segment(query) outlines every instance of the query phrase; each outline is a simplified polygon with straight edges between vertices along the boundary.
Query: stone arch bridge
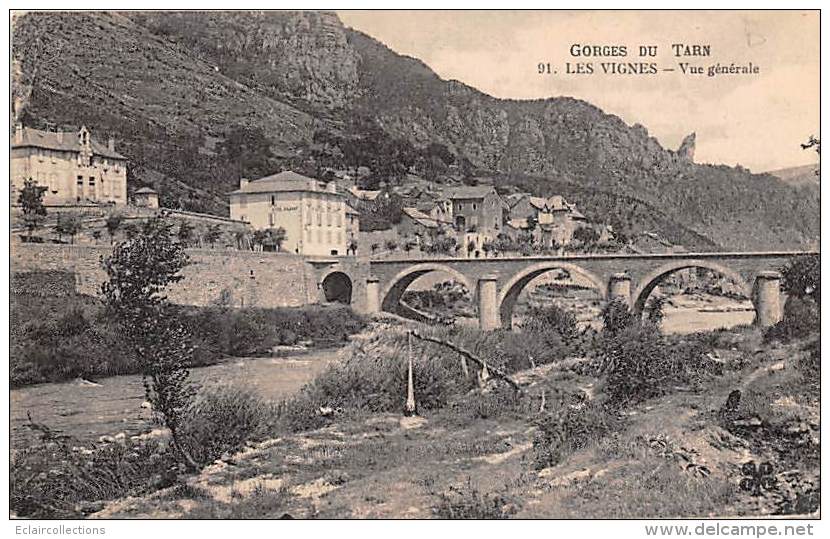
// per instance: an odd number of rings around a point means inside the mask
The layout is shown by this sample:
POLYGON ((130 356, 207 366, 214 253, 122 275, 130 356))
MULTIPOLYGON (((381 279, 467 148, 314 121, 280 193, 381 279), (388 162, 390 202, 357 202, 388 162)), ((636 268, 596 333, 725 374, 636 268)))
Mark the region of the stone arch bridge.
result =
POLYGON ((361 312, 371 313, 382 311, 403 313, 407 310, 400 303, 403 293, 418 277, 433 272, 445 272, 474 292, 480 327, 485 330, 511 327, 513 309, 521 291, 536 277, 553 270, 563 270, 582 277, 594 285, 600 296, 609 300, 621 297, 636 312, 642 312, 650 293, 668 275, 685 268, 706 268, 731 279, 751 298, 756 310, 756 325, 769 326, 780 320, 782 308, 779 269, 794 257, 819 254, 811 251, 791 252, 719 252, 652 254, 613 254, 525 257, 410 259, 369 260, 368 274, 364 270, 354 277, 366 282, 354 283, 359 295, 351 301, 361 312))

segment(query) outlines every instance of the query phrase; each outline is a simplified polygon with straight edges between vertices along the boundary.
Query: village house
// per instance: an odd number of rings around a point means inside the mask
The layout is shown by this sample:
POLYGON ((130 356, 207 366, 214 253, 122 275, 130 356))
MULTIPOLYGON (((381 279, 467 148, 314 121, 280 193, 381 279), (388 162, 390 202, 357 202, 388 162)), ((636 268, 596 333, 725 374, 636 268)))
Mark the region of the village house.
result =
POLYGON ((414 237, 420 244, 420 239, 434 234, 445 225, 423 212, 416 208, 406 207, 402 209, 401 221, 396 226, 398 235, 402 237, 414 237))
POLYGON ((11 146, 11 201, 16 203, 19 192, 27 179, 47 188, 42 199, 45 205, 73 205, 95 203, 127 204, 127 158, 115 151, 115 141, 111 137, 106 145, 94 140, 86 126, 75 132, 57 132, 37 130, 16 123, 11 146))
POLYGON ((446 196, 451 205, 453 225, 460 239, 459 244, 464 246, 463 251, 468 256, 481 256, 484 244, 489 242, 493 242, 503 230, 504 216, 507 206, 492 185, 478 185, 476 186, 462 186, 449 191, 446 196))
POLYGON ((509 197, 510 209, 510 222, 514 228, 529 229, 537 243, 545 247, 563 246, 571 243, 575 230, 586 222, 586 218, 578 211, 575 205, 570 203, 562 196, 556 195, 547 198, 531 196, 528 192, 509 197))
POLYGON ((289 171, 279 173, 256 180, 241 179, 239 189, 230 193, 230 218, 248 222, 254 230, 284 228, 286 236, 281 249, 287 252, 310 255, 342 256, 347 254, 349 232, 357 229, 356 216, 352 213, 352 221, 348 220, 346 197, 338 191, 334 182, 327 183, 289 171))

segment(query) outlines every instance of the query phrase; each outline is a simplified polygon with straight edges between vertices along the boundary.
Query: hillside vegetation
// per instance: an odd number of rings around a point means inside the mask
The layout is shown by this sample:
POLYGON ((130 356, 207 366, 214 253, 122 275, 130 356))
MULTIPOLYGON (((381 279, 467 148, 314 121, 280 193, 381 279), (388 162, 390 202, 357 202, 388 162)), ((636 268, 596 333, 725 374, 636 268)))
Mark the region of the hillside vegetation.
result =
MULTIPOLYGON (((746 249, 795 246, 817 242, 819 218, 818 189, 816 184, 790 185, 768 174, 753 174, 745 168, 696 164, 661 146, 642 125, 631 126, 585 101, 566 97, 527 101, 495 99, 459 82, 442 80, 421 61, 397 54, 369 36, 344 27, 335 14, 302 12, 70 13, 31 13, 15 18, 13 30, 14 96, 25 105, 21 118, 32 127, 54 126, 72 128, 86 123, 98 137, 116 136, 120 151, 130 158, 130 185, 154 184, 162 193, 163 205, 227 215, 226 194, 243 175, 252 177, 287 167, 314 174, 321 165, 321 134, 389 140, 364 158, 374 163, 395 162, 406 145, 418 151, 433 145, 445 146, 461 164, 481 175, 496 175, 503 183, 531 177, 537 192, 562 191, 599 221, 625 223, 631 210, 642 214, 633 231, 651 230, 691 247, 746 249), (625 208, 611 201, 624 196, 625 208)), ((334 151, 325 164, 347 167, 347 158, 334 151)))

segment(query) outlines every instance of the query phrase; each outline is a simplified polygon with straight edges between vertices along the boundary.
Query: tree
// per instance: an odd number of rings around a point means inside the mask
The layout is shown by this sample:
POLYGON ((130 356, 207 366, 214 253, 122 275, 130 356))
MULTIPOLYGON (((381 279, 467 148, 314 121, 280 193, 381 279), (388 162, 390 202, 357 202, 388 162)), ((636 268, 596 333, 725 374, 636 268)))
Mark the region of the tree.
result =
MULTIPOLYGON (((815 148, 816 153, 820 155, 820 139, 816 138, 815 136, 811 135, 807 143, 801 144, 801 148, 805 150, 812 148, 815 148)), ((815 173, 818 176, 820 176, 820 170, 816 170, 815 173)))
POLYGON ((813 300, 817 306, 820 306, 820 286, 821 282, 820 265, 820 257, 817 255, 810 255, 792 259, 781 271, 783 278, 782 287, 789 297, 808 298, 813 300))
POLYGON ((194 227, 186 220, 182 220, 179 225, 178 229, 177 234, 178 239, 182 246, 186 247, 190 246, 194 236, 194 227))
POLYGON ((113 245, 114 238, 123 221, 123 215, 116 213, 111 213, 107 218, 105 222, 106 229, 110 239, 110 245, 113 245))
POLYGON ((194 394, 187 366, 192 361, 193 348, 188 330, 176 316, 164 292, 168 285, 178 282, 184 277, 179 273, 189 262, 181 244, 173 240, 171 225, 158 216, 145 222, 133 237, 117 244, 112 253, 103 263, 108 279, 102 286, 102 294, 108 310, 121 327, 125 338, 135 351, 142 372, 146 397, 171 433, 173 444, 188 466, 194 469, 198 467, 180 438, 182 422, 194 394))
POLYGON ((594 244, 600 239, 600 235, 597 231, 590 227, 581 227, 574 231, 573 238, 581 242, 585 246, 589 246, 594 244))
POLYGON ((280 251, 283 243, 287 237, 285 229, 282 226, 277 228, 270 228, 265 231, 265 237, 263 241, 263 245, 271 247, 278 252, 280 251))
POLYGON ((60 240, 64 234, 70 236, 70 240, 74 245, 74 237, 82 229, 82 223, 80 216, 72 214, 60 214, 57 219, 56 230, 58 233, 60 240))
POLYGON ((203 235, 204 241, 209 244, 212 249, 216 242, 221 238, 222 232, 220 225, 214 223, 209 225, 205 231, 203 235))
POLYGON ((468 255, 472 254, 475 250, 476 248, 476 244, 474 240, 470 240, 467 244, 467 249, 468 255))
POLYGON ((238 230, 234 232, 234 239, 236 243, 238 250, 248 250, 249 248, 250 239, 247 230, 238 230))
POLYGON ((18 198, 18 202, 22 207, 24 223, 27 230, 29 240, 31 240, 32 234, 39 225, 43 218, 48 214, 43 204, 43 195, 47 191, 47 187, 38 185, 33 179, 29 179, 24 182, 24 186, 21 190, 18 198))
POLYGON ((349 251, 353 254, 351 255, 356 255, 356 252, 358 248, 358 244, 357 240, 353 239, 351 239, 348 244, 347 249, 347 254, 349 251))
POLYGON ((409 240, 404 242, 403 246, 403 250, 408 254, 413 250, 416 245, 417 244, 413 241, 409 240))
POLYGON ((371 251, 373 255, 374 255, 379 248, 379 244, 377 243, 372 243, 370 246, 371 251))
POLYGON ((258 247, 260 251, 263 250, 263 246, 266 241, 268 236, 267 230, 259 229, 254 231, 252 238, 252 247, 258 247))
POLYGON ((386 240, 385 245, 386 250, 391 252, 396 250, 398 246, 397 242, 393 239, 390 239, 386 240))
POLYGON ((96 229, 92 232, 92 236, 95 241, 96 245, 98 244, 100 239, 102 235, 102 231, 100 229, 96 229))

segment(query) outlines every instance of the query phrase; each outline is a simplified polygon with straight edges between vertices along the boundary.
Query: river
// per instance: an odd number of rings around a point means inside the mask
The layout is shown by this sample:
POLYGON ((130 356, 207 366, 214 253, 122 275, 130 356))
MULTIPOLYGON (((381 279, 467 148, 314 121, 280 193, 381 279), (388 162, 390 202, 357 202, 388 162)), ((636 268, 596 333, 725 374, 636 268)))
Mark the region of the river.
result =
MULTIPOLYGON (((32 430, 24 426, 30 414, 33 421, 71 436, 82 443, 98 440, 101 435, 114 435, 121 432, 131 435, 146 431, 150 426, 150 411, 141 406, 145 399, 141 375, 121 375, 99 379, 93 384, 80 380, 58 383, 39 384, 11 391, 11 435, 13 447, 33 437, 32 430)), ((325 369, 336 358, 338 350, 311 350, 291 357, 236 358, 215 365, 191 369, 192 381, 202 384, 242 384, 268 399, 279 401, 291 395, 325 369)))
MULTIPOLYGON (((150 428, 149 411, 141 406, 145 399, 141 377, 137 375, 124 375, 105 378, 89 383, 81 380, 36 385, 11 391, 11 434, 13 447, 32 438, 33 434, 25 425, 29 413, 33 420, 72 436, 82 443, 98 440, 101 435, 112 435, 122 432, 132 436, 150 428)), ((310 350, 290 357, 232 359, 215 365, 192 369, 191 376, 195 382, 203 384, 241 384, 252 389, 265 398, 277 401, 287 398, 316 376, 337 357, 338 350, 310 350)), ((674 305, 665 309, 662 328, 664 332, 682 334, 752 323, 754 312, 745 304, 721 300, 701 304, 697 298, 686 301, 675 301, 674 305)))

